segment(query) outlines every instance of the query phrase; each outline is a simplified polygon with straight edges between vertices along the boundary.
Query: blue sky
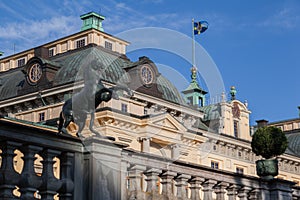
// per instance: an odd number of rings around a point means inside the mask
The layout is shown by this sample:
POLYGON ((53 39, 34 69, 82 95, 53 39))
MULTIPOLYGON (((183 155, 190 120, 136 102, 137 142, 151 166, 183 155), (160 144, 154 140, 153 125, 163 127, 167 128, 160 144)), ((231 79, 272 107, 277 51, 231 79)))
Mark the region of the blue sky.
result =
MULTIPOLYGON (((5 52, 5 56, 31 48, 79 31, 81 26, 80 15, 91 11, 100 12, 107 17, 103 23, 105 31, 114 35, 134 28, 153 27, 160 27, 176 31, 189 37, 191 36, 191 19, 200 20, 205 20, 209 22, 209 29, 202 35, 196 36, 196 40, 205 50, 213 60, 222 76, 227 94, 231 85, 237 86, 237 98, 242 101, 247 100, 251 111, 251 124, 255 124, 255 120, 264 119, 271 121, 276 121, 298 117, 299 96, 300 74, 300 1, 294 0, 261 1, 257 0, 248 1, 236 0, 212 0, 208 1, 198 0, 191 1, 165 0, 136 0, 116 1, 112 0, 90 1, 53 0, 49 1, 31 0, 22 1, 16 0, 2 0, 0 4, 0 51, 5 52)), ((164 51, 144 49, 146 50, 133 52, 128 55, 132 60, 137 60, 139 56, 147 55, 155 62, 175 69, 189 81, 189 74, 190 64, 183 59, 164 51)), ((203 87, 207 87, 205 80, 200 81, 203 87)))

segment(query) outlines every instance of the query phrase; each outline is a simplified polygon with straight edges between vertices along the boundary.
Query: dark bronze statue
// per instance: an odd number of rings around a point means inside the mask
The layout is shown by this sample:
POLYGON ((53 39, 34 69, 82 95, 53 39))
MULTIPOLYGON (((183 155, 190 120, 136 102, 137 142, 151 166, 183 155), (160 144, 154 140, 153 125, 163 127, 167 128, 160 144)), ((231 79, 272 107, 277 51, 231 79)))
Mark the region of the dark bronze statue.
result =
POLYGON ((67 129, 66 129, 71 122, 73 122, 78 125, 78 131, 76 135, 81 138, 81 133, 84 128, 88 114, 90 114, 91 118, 89 126, 90 131, 95 134, 101 137, 105 137, 97 132, 93 127, 94 122, 95 118, 95 111, 96 109, 102 101, 109 102, 112 98, 116 99, 120 99, 117 93, 118 90, 122 90, 126 91, 129 96, 133 96, 133 92, 129 88, 122 86, 118 86, 107 88, 103 85, 102 81, 98 79, 100 78, 101 68, 99 65, 104 66, 100 63, 96 61, 95 62, 91 62, 91 66, 89 66, 84 75, 85 84, 83 89, 65 102, 60 113, 58 129, 58 133, 68 134, 67 129))

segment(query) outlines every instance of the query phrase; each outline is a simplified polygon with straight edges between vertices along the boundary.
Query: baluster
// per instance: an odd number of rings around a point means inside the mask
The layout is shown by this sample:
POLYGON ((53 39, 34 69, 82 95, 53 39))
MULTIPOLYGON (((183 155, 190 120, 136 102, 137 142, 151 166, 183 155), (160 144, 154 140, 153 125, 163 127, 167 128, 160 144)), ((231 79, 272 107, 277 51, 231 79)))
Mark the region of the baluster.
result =
POLYGON ((293 200, 297 200, 300 199, 300 192, 297 188, 293 188, 292 198, 293 200))
POLYGON ((202 183, 203 190, 202 188, 202 190, 204 194, 203 199, 208 200, 212 200, 213 198, 212 199, 213 189, 214 185, 216 185, 217 181, 213 180, 206 180, 206 181, 202 183))
POLYGON ((165 195, 169 197, 174 196, 173 189, 172 191, 173 181, 174 177, 178 174, 177 173, 169 171, 167 171, 161 175, 162 182, 161 180, 162 188, 162 195, 165 195))
POLYGON ((2 141, 0 144, 2 148, 2 152, 1 154, 2 158, 2 162, 0 170, 0 199, 6 200, 7 199, 13 200, 16 199, 20 199, 13 195, 13 191, 18 183, 20 178, 20 176, 14 169, 14 164, 13 159, 15 155, 14 152, 15 149, 20 146, 20 144, 15 142, 6 141, 2 141))
POLYGON ((73 179, 72 177, 73 171, 74 157, 74 153, 71 153, 65 152, 60 155, 61 167, 60 171, 61 173, 61 178, 62 186, 59 191, 59 194, 60 200, 71 200, 73 195, 74 185, 73 179))
POLYGON ((188 183, 186 182, 192 177, 189 175, 182 174, 178 176, 177 177, 175 180, 177 183, 176 182, 177 192, 177 196, 178 200, 183 200, 188 199, 187 191, 187 187, 188 183))
POLYGON ((152 168, 148 170, 143 174, 146 176, 147 187, 146 192, 151 193, 159 193, 158 188, 158 187, 157 183, 159 174, 163 173, 162 172, 162 170, 152 168))
POLYGON ((54 176, 53 167, 53 163, 54 165, 55 161, 53 161, 54 157, 60 154, 60 151, 48 149, 46 149, 41 152, 41 156, 43 157, 43 161, 41 161, 43 165, 42 180, 42 184, 39 188, 40 192, 40 194, 43 200, 53 200, 54 195, 57 193, 58 193, 58 189, 60 188, 62 184, 61 181, 54 176))
POLYGON ((40 147, 32 145, 26 145, 21 147, 21 150, 24 155, 23 159, 24 161, 24 165, 23 170, 21 174, 21 177, 19 185, 20 186, 21 198, 23 200, 30 200, 34 199, 34 194, 38 189, 42 182, 41 177, 36 174, 34 170, 34 162, 36 158, 35 159, 35 154, 42 150, 42 147, 40 147))
POLYGON ((230 184, 223 182, 218 183, 215 187, 214 185, 214 190, 216 194, 216 200, 225 200, 225 196, 224 196, 226 192, 225 190, 228 186, 230 184))
POLYGON ((235 184, 231 185, 228 187, 227 188, 227 192, 228 200, 236 200, 237 195, 238 191, 240 188, 240 186, 234 185, 235 184))
POLYGON ((199 200, 200 198, 200 194, 199 194, 201 187, 201 183, 205 181, 205 179, 204 178, 196 177, 194 179, 193 177, 191 181, 190 179, 191 198, 193 200, 199 200))
POLYGON ((245 187, 241 188, 238 192, 238 196, 240 199, 241 200, 247 200, 249 195, 248 194, 251 190, 252 189, 248 187, 245 187))
POLYGON ((253 189, 249 194, 249 200, 254 200, 258 199, 259 191, 259 189, 253 189))
POLYGON ((143 199, 142 190, 141 182, 142 180, 142 172, 146 170, 146 167, 144 166, 138 165, 134 165, 134 166, 130 168, 129 173, 129 177, 128 175, 129 181, 129 194, 128 192, 129 198, 127 199, 143 199))

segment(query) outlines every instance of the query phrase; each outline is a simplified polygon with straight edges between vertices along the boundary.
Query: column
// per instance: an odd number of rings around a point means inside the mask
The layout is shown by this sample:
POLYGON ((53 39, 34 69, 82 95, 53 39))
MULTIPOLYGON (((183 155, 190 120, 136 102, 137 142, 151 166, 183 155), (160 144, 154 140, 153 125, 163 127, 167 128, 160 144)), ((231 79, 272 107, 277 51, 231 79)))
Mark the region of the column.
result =
POLYGON ((241 200, 248 200, 248 198, 249 194, 248 194, 251 190, 251 188, 247 187, 242 187, 238 192, 238 196, 240 199, 241 200))
POLYGON ((162 174, 160 178, 163 180, 161 181, 162 187, 162 194, 169 197, 174 196, 173 189, 173 181, 174 177, 178 174, 177 173, 170 171, 166 171, 166 172, 162 174))
POLYGON ((142 193, 142 188, 141 184, 142 178, 142 174, 146 169, 146 167, 144 166, 139 165, 135 165, 129 169, 129 173, 128 177, 129 181, 128 198, 130 200, 140 199, 144 199, 144 197, 142 193))
POLYGON ((175 144, 171 145, 171 158, 176 160, 179 159, 180 155, 180 145, 178 144, 175 144))
POLYGON ((204 182, 205 179, 204 178, 196 177, 195 178, 191 178, 193 179, 188 183, 190 183, 191 195, 191 199, 194 200, 199 200, 200 198, 200 194, 199 194, 201 187, 201 183, 204 182))
POLYGON ((91 138, 85 138, 84 143, 86 150, 84 156, 84 168, 83 177, 84 185, 83 191, 84 195, 82 199, 96 200, 103 199, 111 199, 118 200, 122 199, 121 194, 122 183, 121 179, 122 175, 121 169, 123 169, 121 165, 122 151, 123 146, 117 143, 114 143, 108 140, 104 140, 100 138, 89 137, 91 138))
POLYGON ((227 187, 227 192, 228 200, 236 200, 237 195, 238 191, 240 188, 240 186, 234 185, 229 185, 231 186, 227 187))
POLYGON ((139 140, 140 143, 141 141, 141 151, 146 153, 150 153, 150 144, 151 138, 147 137, 140 137, 139 140))
POLYGON ((214 190, 216 194, 216 200, 225 200, 225 196, 224 196, 226 192, 225 190, 228 186, 230 184, 223 182, 218 183, 215 187, 214 185, 214 190))
POLYGON ((292 199, 292 192, 293 194, 292 188, 294 184, 294 182, 293 182, 277 179, 273 181, 269 182, 269 189, 270 199, 273 200, 273 199, 280 200, 288 200, 292 199))
POLYGON ((187 188, 188 184, 187 181, 192 177, 189 175, 182 174, 178 176, 177 177, 175 180, 177 183, 176 182, 177 192, 177 198, 180 200, 187 199, 188 197, 187 192, 187 188))
POLYGON ((21 150, 24 155, 23 160, 24 160, 24 164, 23 169, 21 175, 21 179, 19 183, 21 195, 21 199, 24 200, 30 200, 34 199, 34 194, 38 189, 42 183, 42 181, 41 177, 36 174, 34 170, 34 162, 36 158, 35 159, 35 154, 42 150, 42 147, 40 147, 32 145, 26 145, 21 147, 21 150))
POLYGON ((60 174, 61 178, 62 185, 59 191, 59 196, 60 200, 72 200, 73 196, 74 185, 73 178, 72 174, 74 166, 74 153, 64 152, 59 156, 61 164, 60 174))
POLYGON ((147 187, 146 192, 151 193, 159 193, 157 184, 159 176, 162 172, 163 171, 158 169, 152 168, 148 170, 143 174, 146 176, 147 187))
POLYGON ((20 176, 14 169, 14 165, 13 158, 15 156, 14 152, 17 147, 21 145, 20 144, 15 142, 6 141, 2 141, 0 144, 1 145, 2 153, 1 152, 2 161, 0 171, 0 199, 6 200, 10 199, 8 200, 20 199, 13 195, 13 191, 18 183, 20 176))
POLYGON ((58 193, 58 191, 62 184, 61 181, 54 176, 53 167, 55 161, 53 161, 54 157, 58 156, 61 152, 56 150, 46 149, 41 152, 41 155, 43 159, 43 161, 41 161, 43 165, 42 180, 42 184, 39 188, 40 194, 42 199, 45 200, 53 200, 54 195, 58 193))
POLYGON ((213 187, 216 185, 217 181, 213 180, 206 180, 206 181, 202 183, 203 190, 202 188, 202 190, 204 194, 203 199, 208 200, 213 200, 212 196, 213 192, 213 187))
POLYGON ((259 197, 259 189, 253 189, 249 194, 249 198, 247 199, 251 200, 255 200, 259 198, 258 195, 259 197))

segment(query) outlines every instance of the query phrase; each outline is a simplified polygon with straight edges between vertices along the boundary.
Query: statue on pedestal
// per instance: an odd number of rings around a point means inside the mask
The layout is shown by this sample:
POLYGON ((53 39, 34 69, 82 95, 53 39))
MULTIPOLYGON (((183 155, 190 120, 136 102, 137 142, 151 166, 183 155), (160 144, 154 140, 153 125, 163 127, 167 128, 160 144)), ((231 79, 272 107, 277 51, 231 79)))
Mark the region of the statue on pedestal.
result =
POLYGON ((122 90, 126 91, 129 96, 133 96, 133 92, 129 88, 122 86, 116 86, 108 88, 104 86, 100 78, 101 76, 101 69, 105 68, 98 65, 104 65, 96 60, 91 62, 91 66, 86 67, 89 68, 85 71, 84 78, 84 88, 80 92, 76 94, 65 102, 60 113, 58 129, 58 133, 68 134, 67 128, 70 123, 73 122, 78 125, 78 132, 75 134, 79 137, 83 136, 80 134, 84 128, 88 114, 90 114, 91 118, 89 126, 90 131, 95 134, 101 137, 105 137, 97 132, 93 127, 95 116, 95 111, 102 101, 109 102, 112 98, 116 99, 120 99, 117 93, 118 90, 122 90))

